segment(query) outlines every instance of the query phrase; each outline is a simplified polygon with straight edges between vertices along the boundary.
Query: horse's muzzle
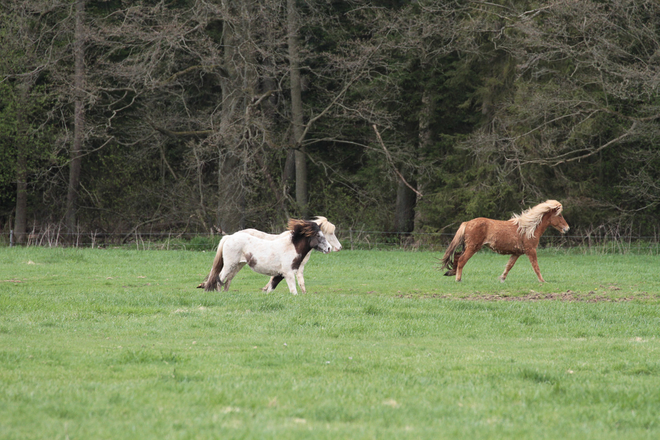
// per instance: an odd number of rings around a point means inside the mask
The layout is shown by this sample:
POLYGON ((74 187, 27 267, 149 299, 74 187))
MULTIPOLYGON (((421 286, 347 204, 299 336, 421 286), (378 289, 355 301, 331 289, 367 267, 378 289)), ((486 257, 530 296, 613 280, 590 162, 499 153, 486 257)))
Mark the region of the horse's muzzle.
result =
POLYGON ((568 232, 570 228, 568 225, 567 227, 563 228, 561 232, 564 234, 568 232))

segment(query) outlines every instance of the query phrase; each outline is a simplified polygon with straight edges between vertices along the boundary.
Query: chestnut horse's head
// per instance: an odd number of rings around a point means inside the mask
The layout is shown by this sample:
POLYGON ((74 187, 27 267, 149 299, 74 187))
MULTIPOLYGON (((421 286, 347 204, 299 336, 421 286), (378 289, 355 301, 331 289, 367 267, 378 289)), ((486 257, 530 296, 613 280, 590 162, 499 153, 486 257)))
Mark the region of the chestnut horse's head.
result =
POLYGON ((550 226, 551 226, 563 234, 567 232, 570 228, 568 224, 564 218, 562 214, 562 208, 561 204, 553 210, 550 219, 550 226))
POLYGON ((569 227, 562 214, 563 207, 561 203, 555 200, 548 200, 524 211, 518 215, 513 215, 513 217, 509 220, 518 226, 518 230, 521 235, 525 235, 528 239, 534 236, 537 228, 545 221, 549 218, 549 225, 563 233, 568 231, 569 227))

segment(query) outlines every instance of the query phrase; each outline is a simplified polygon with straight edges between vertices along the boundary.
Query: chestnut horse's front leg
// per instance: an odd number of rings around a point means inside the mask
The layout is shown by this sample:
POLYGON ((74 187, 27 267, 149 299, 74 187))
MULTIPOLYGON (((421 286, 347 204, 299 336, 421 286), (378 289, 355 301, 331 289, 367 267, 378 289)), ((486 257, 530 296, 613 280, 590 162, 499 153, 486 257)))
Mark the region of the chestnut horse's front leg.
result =
POLYGON ((539 266, 538 266, 536 249, 528 250, 527 254, 531 264, 538 278, 539 282, 545 282, 540 272, 539 266))
POLYGON ((520 255, 518 255, 514 254, 513 256, 512 254, 507 264, 503 273, 500 277, 500 282, 504 282, 509 272, 516 262, 520 255))

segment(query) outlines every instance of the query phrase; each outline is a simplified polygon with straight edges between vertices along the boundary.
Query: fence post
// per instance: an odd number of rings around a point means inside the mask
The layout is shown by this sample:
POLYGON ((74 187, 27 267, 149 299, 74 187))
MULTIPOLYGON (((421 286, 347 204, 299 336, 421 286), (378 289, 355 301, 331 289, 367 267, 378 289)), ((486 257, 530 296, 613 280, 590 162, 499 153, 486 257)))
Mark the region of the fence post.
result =
POLYGON ((14 229, 10 230, 10 235, 9 246, 12 247, 13 247, 13 230, 14 229))

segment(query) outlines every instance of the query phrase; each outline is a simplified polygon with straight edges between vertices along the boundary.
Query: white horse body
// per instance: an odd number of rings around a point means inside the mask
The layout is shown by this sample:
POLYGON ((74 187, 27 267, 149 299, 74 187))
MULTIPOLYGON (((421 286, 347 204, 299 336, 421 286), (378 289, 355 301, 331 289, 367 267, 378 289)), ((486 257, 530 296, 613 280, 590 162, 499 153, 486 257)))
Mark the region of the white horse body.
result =
MULTIPOLYGON (((328 242, 332 246, 332 251, 337 252, 341 250, 342 246, 335 234, 335 225, 331 223, 324 217, 318 216, 312 221, 318 224, 321 230, 325 236, 328 242)), ((245 229, 238 232, 249 234, 255 237, 267 240, 276 240, 281 237, 290 235, 290 231, 286 231, 280 234, 270 234, 254 229, 245 229)), ((296 278, 303 294, 306 293, 306 290, 304 278, 304 267, 311 257, 311 251, 304 258, 296 274, 296 278)), ((276 282, 272 276, 268 283, 261 289, 267 292, 272 292, 279 281, 276 282), (275 281, 275 286, 272 285, 275 281)), ((247 261, 243 261, 245 264, 247 261)))
POLYGON ((241 268, 246 264, 256 272, 264 275, 275 276, 279 275, 286 271, 283 265, 287 262, 291 262, 297 255, 295 248, 291 244, 290 233, 287 232, 288 237, 284 236, 279 240, 265 240, 240 231, 230 236, 226 236, 221 240, 225 242, 223 245, 224 267, 228 267, 240 265, 241 268))
POLYGON ((304 259, 308 257, 313 248, 327 254, 332 249, 316 223, 297 220, 289 220, 289 231, 276 236, 272 239, 265 239, 242 231, 223 237, 218 247, 211 271, 206 281, 197 287, 204 287, 207 291, 219 289, 223 285, 226 292, 234 276, 247 264, 256 272, 273 277, 266 292, 271 292, 281 280, 285 279, 291 293, 297 294, 295 278, 304 259))

